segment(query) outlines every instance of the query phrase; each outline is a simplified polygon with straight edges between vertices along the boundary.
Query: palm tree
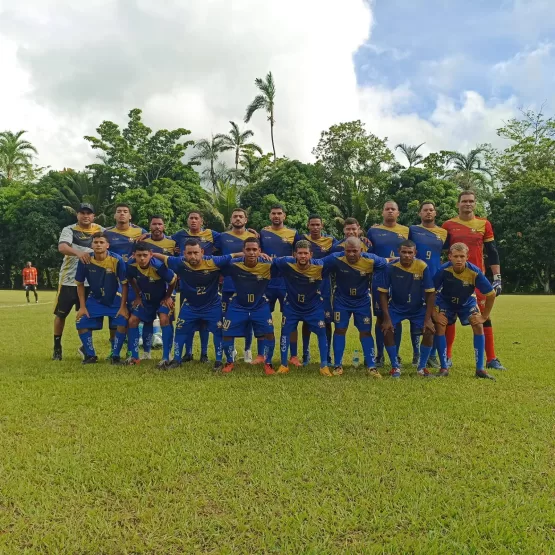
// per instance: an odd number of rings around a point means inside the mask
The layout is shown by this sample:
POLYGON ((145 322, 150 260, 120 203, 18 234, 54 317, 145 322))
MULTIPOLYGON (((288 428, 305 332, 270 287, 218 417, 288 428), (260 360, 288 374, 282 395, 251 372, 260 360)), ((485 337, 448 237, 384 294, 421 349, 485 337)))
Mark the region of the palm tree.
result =
POLYGON ((247 107, 246 114, 244 119, 245 123, 249 122, 255 112, 260 109, 263 109, 267 112, 270 123, 271 131, 271 137, 274 160, 276 160, 276 153, 274 139, 274 134, 273 130, 275 121, 274 116, 274 112, 276 89, 273 77, 271 71, 269 71, 265 79, 257 78, 255 80, 255 84, 261 93, 255 97, 251 104, 247 107))
POLYGON ((220 220, 224 228, 228 227, 230 223, 233 210, 239 205, 239 199, 241 187, 235 183, 228 181, 218 180, 214 191, 211 195, 209 200, 203 200, 201 201, 205 210, 211 213, 216 219, 220 220))
POLYGON ((447 162, 454 168, 450 171, 452 179, 463 189, 472 189, 477 187, 487 194, 490 184, 485 177, 487 176, 492 179, 491 172, 484 165, 482 155, 485 151, 485 147, 476 147, 470 151, 467 155, 457 152, 451 152, 447 162))
POLYGON ((215 138, 222 140, 222 150, 226 151, 231 150, 235 150, 235 172, 237 173, 240 160, 242 154, 248 151, 262 154, 262 150, 260 146, 253 142, 247 142, 254 134, 252 130, 246 130, 241 132, 237 123, 230 121, 231 126, 232 126, 228 134, 218 134, 215 138))
POLYGON ((203 173, 207 176, 207 180, 211 183, 214 192, 216 191, 217 183, 217 175, 215 170, 215 166, 220 153, 223 152, 223 143, 222 139, 212 135, 211 140, 203 139, 199 140, 193 147, 199 152, 191 157, 191 161, 196 162, 208 162, 209 166, 203 173))
POLYGON ((409 164, 409 168, 416 166, 420 164, 425 157, 417 152, 425 143, 422 143, 416 146, 403 143, 399 143, 401 144, 397 144, 395 148, 401 150, 407 159, 409 164))
POLYGON ((0 132, 0 171, 7 180, 12 180, 24 174, 29 174, 32 170, 32 155, 38 153, 35 147, 28 141, 21 138, 26 131, 22 130, 15 133, 8 131, 0 132))

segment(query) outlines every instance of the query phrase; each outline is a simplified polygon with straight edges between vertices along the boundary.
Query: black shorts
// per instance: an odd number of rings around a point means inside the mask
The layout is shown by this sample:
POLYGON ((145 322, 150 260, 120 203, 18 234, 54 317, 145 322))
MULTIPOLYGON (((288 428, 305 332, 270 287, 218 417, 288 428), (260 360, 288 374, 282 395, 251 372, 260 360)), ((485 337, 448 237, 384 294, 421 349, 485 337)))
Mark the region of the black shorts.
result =
MULTIPOLYGON (((76 312, 80 307, 76 286, 62 285, 59 289, 54 310, 54 314, 64 320, 75 306, 76 312)), ((88 288, 85 288, 85 297, 88 297, 88 288)))
POLYGON ((26 292, 27 291, 37 291, 37 285, 33 284, 29 284, 24 286, 26 292))

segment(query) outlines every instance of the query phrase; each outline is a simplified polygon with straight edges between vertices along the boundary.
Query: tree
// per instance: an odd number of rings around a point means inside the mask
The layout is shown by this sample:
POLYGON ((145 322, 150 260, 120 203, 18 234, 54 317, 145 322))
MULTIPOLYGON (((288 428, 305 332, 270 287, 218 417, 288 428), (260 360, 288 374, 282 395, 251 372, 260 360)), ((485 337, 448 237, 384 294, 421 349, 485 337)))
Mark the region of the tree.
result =
POLYGON ((230 120, 231 128, 228 134, 219 134, 215 137, 222 140, 222 151, 234 150, 235 173, 237 173, 241 157, 244 153, 249 152, 262 154, 262 150, 260 146, 253 142, 249 142, 249 140, 254 134, 252 130, 246 130, 241 133, 238 124, 230 120))
POLYGON ((27 131, 22 130, 15 133, 8 131, 0 132, 0 172, 6 180, 11 181, 23 176, 28 176, 32 171, 32 158, 33 154, 38 154, 36 148, 28 141, 21 138, 27 131))
POLYGON ((451 164, 450 179, 454 181, 463 189, 467 189, 476 190, 481 196, 485 198, 489 197, 492 191, 492 175, 490 171, 484 164, 482 157, 486 150, 486 145, 482 145, 473 149, 467 154, 456 152, 451 152, 447 164, 451 164))
POLYGON ((409 168, 411 168, 418 165, 424 160, 424 156, 417 152, 425 143, 420 144, 415 146, 403 143, 399 143, 401 144, 397 144, 395 148, 401 151, 405 156, 409 164, 409 168))
POLYGON ((255 112, 260 109, 264 109, 268 115, 267 119, 270 123, 272 145, 274 162, 276 161, 276 152, 274 138, 274 123, 275 125, 274 113, 276 90, 275 84, 271 70, 267 75, 265 79, 257 78, 255 80, 255 84, 261 94, 257 95, 247 108, 244 120, 246 124, 249 122, 255 112))
POLYGON ((197 142, 194 147, 198 152, 198 153, 192 156, 191 161, 208 163, 208 167, 204 170, 203 174, 212 187, 214 193, 216 190, 218 177, 216 173, 216 165, 220 153, 224 151, 224 142, 222 138, 216 135, 217 136, 212 136, 210 140, 202 139, 197 142))
POLYGON ((204 199, 202 202, 205 213, 210 213, 214 218, 218 220, 222 229, 226 229, 229 225, 231 221, 231 217, 233 210, 239 206, 239 202, 241 187, 235 183, 219 180, 215 191, 210 195, 210 199, 204 199))
POLYGON ((242 181, 245 185, 252 185, 261 180, 271 171, 272 166, 270 153, 259 157, 250 151, 245 151, 240 158, 239 168, 236 174, 238 180, 242 181))

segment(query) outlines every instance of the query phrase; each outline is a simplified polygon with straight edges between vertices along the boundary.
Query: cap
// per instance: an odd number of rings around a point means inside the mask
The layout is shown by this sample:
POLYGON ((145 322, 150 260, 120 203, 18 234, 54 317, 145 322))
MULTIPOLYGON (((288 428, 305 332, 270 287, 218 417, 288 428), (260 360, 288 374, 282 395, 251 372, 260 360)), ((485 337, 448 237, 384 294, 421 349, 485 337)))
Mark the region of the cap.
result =
POLYGON ((89 210, 90 211, 94 214, 95 213, 93 205, 89 203, 81 203, 78 211, 81 212, 85 210, 89 210))

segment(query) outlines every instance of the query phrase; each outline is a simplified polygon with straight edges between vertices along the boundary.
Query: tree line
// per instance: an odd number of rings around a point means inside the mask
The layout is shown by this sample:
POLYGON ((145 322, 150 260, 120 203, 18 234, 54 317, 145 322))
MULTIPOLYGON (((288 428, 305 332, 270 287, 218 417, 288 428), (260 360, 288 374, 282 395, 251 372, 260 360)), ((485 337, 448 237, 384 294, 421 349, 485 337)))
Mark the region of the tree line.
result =
POLYGON ((266 225, 270 206, 278 201, 286 207, 288 226, 305 230, 309 214, 321 214, 328 233, 341 237, 343 219, 355 216, 364 228, 381 221, 381 207, 386 199, 396 199, 401 212, 400 223, 408 225, 418 222, 418 205, 425 200, 435 201, 439 223, 457 214, 456 200, 460 190, 473 189, 479 197, 479 213, 492 221, 501 258, 506 291, 551 293, 554 274, 555 233, 555 120, 540 112, 525 111, 496 130, 506 147, 497 150, 489 144, 478 145, 467 153, 444 150, 423 156, 422 145, 400 144, 391 147, 386 139, 370 133, 361 121, 342 122, 323 131, 313 150, 314 163, 306 163, 276 154, 275 128, 276 86, 271 72, 256 81, 257 94, 244 113, 245 125, 261 110, 269 122, 272 152, 266 153, 253 139, 255 133, 230 120, 230 131, 196 141, 190 140, 191 131, 185 128, 153 130, 143 123, 141 109, 130 110, 127 125, 122 128, 112 121, 102 121, 94 135, 83 137, 98 154, 95 162, 83 169, 37 167, 33 161, 38 152, 23 131, 2 131, 0 135, 0 287, 20 287, 20 270, 29 259, 37 266, 42 283, 55 288, 61 258, 56 249, 60 228, 74 222, 76 210, 82 201, 94 204, 98 223, 111 226, 114 205, 124 201, 133 207, 133 222, 147 228, 150 214, 163 214, 170 234, 185 226, 188 210, 201 208, 207 226, 220 231, 227 227, 233 207, 240 206, 249 211, 249 227, 260 228, 266 225))

